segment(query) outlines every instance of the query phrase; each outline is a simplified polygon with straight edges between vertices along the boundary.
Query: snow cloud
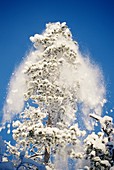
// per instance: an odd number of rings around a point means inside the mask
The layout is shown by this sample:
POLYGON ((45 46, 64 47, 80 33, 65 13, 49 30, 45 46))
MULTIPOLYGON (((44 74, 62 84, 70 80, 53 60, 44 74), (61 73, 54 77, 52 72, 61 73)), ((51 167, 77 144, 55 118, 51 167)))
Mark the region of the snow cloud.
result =
POLYGON ((5 103, 3 109, 4 114, 3 117, 3 123, 10 120, 17 114, 22 111, 25 102, 24 101, 24 93, 25 93, 27 88, 26 86, 26 82, 27 78, 25 74, 24 73, 25 67, 29 66, 32 63, 36 60, 36 56, 35 54, 34 56, 35 52, 30 52, 29 54, 15 70, 11 77, 8 87, 8 92, 5 103))
POLYGON ((60 78, 59 80, 58 80, 61 86, 66 86, 68 90, 73 89, 72 94, 73 92, 76 96, 76 100, 78 107, 76 115, 79 120, 77 121, 81 122, 80 124, 82 125, 82 121, 83 122, 86 128, 90 130, 93 128, 94 124, 89 115, 91 113, 96 113, 97 115, 101 115, 103 107, 106 102, 105 96, 106 98, 106 92, 103 75, 102 72, 98 66, 98 65, 92 63, 90 60, 89 56, 86 56, 86 57, 81 54, 78 49, 76 49, 77 57, 77 68, 76 68, 72 65, 66 62, 64 62, 64 64, 61 69, 60 78), (75 89, 77 86, 77 82, 80 89, 76 90, 76 95, 75 93, 75 89), (80 117, 81 115, 81 119, 80 121, 80 117))

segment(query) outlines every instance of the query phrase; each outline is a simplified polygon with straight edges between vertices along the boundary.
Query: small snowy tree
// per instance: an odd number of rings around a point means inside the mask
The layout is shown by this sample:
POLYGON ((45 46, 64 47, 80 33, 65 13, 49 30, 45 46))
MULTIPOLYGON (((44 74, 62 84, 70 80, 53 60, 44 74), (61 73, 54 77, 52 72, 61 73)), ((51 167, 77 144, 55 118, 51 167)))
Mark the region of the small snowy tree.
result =
POLYGON ((112 166, 113 168, 114 162, 114 128, 112 120, 112 118, 108 116, 104 116, 103 118, 99 116, 94 114, 90 114, 91 117, 100 122, 101 127, 101 131, 96 134, 93 132, 92 134, 88 135, 86 139, 85 138, 86 150, 85 148, 86 154, 86 159, 89 159, 90 161, 90 169, 93 170, 97 170, 95 169, 102 170, 110 170, 112 166))

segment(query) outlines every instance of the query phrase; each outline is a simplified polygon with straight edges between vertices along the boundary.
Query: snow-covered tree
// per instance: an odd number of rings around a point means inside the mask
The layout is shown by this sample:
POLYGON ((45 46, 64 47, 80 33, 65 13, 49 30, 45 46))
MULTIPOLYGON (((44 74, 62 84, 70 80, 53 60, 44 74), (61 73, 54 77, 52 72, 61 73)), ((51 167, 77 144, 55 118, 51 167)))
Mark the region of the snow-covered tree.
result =
POLYGON ((85 152, 86 150, 86 159, 89 159, 90 161, 90 169, 93 170, 97 170, 95 169, 102 170, 110 170, 112 166, 113 169, 114 167, 114 133, 114 127, 112 118, 108 116, 101 117, 97 115, 93 114, 90 114, 91 117, 95 119, 95 120, 100 122, 101 127, 101 131, 99 131, 96 135, 94 131, 92 134, 88 135, 84 142, 85 142, 86 147, 85 152))
MULTIPOLYGON (((61 70, 65 67, 67 72, 67 67, 77 69, 79 64, 77 58, 76 50, 78 47, 77 43, 72 40, 72 36, 70 30, 67 28, 66 23, 58 23, 50 24, 52 23, 46 25, 46 31, 41 35, 35 34, 35 36, 30 38, 34 45, 37 50, 34 52, 37 57, 34 63, 27 61, 23 71, 27 78, 26 85, 27 89, 24 95, 27 106, 23 112, 19 116, 20 120, 14 121, 13 124, 14 129, 13 132, 13 139, 17 141, 16 149, 24 149, 28 157, 35 158, 35 160, 43 162, 48 165, 52 167, 52 164, 58 159, 62 159, 64 165, 66 164, 69 157, 74 158, 83 156, 76 151, 76 146, 81 144, 79 138, 85 135, 85 131, 79 129, 78 125, 75 118, 76 107, 76 103, 78 96, 77 92, 80 87, 78 80, 72 87, 64 81, 66 72, 65 73, 61 70), (67 156, 63 159, 63 155, 67 156)), ((56 164, 54 168, 56 168, 56 164)))
MULTIPOLYGON (((18 120, 13 120, 12 127, 13 125, 13 138, 16 142, 16 146, 12 146, 10 143, 6 142, 8 146, 7 149, 10 153, 19 157, 21 151, 25 151, 25 158, 35 160, 35 162, 41 163, 45 165, 47 169, 60 169, 58 170, 68 169, 68 162, 72 163, 76 159, 84 160, 89 159, 89 166, 85 166, 85 168, 95 169, 104 167, 108 169, 113 164, 112 157, 110 157, 109 144, 111 137, 110 137, 113 133, 112 122, 107 117, 101 118, 102 108, 105 102, 105 89, 103 83, 103 79, 101 71, 99 75, 99 68, 90 63, 89 59, 83 57, 79 51, 78 43, 73 40, 71 33, 65 22, 61 23, 57 22, 58 23, 52 23, 46 24, 46 30, 40 35, 36 34, 30 38, 34 45, 35 49, 31 52, 18 71, 14 76, 15 84, 11 83, 10 93, 7 98, 7 104, 5 111, 7 110, 6 114, 20 109, 19 104, 18 104, 17 108, 14 108, 15 98, 19 103, 21 100, 21 96, 23 97, 25 106, 23 110, 19 115, 18 120), (94 133, 90 135, 86 136, 86 129, 92 130, 95 124, 92 118, 89 117, 93 117, 102 124, 102 131, 98 135, 94 133), (97 114, 88 115, 92 112, 97 114), (19 89, 15 87, 20 84, 19 89), (101 167, 99 168, 99 163, 101 167)), ((73 169, 77 169, 75 165, 73 169)), ((23 106, 22 101, 20 106, 23 106)))

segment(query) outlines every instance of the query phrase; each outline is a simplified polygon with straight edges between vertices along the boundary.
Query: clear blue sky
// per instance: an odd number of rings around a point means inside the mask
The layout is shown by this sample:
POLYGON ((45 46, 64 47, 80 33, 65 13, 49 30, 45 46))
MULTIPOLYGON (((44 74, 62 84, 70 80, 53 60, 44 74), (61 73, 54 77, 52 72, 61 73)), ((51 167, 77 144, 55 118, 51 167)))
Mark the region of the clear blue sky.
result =
POLYGON ((108 107, 111 108, 114 104, 114 0, 54 0, 43 0, 45 1, 37 0, 0 0, 0 60, 1 58, 0 67, 0 113, 2 113, 2 109, 3 105, 6 95, 7 86, 14 68, 19 64, 22 59, 29 50, 32 45, 28 38, 36 33, 41 33, 44 29, 46 23, 59 21, 61 22, 66 21, 73 35, 73 38, 78 41, 81 50, 90 54, 92 59, 99 64, 102 69, 104 73, 107 89, 107 93, 109 100, 108 107))

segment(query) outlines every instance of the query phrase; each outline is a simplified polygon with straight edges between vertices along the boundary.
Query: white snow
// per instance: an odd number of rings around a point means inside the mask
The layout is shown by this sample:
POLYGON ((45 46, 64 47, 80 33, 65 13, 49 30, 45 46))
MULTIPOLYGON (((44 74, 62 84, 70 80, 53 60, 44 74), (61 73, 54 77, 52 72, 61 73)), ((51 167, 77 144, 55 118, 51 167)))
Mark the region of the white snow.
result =
POLYGON ((21 64, 17 67, 12 75, 10 82, 8 86, 8 92, 5 103, 4 102, 3 113, 4 111, 3 119, 3 123, 12 119, 15 115, 16 114, 22 111, 22 110, 24 106, 24 93, 25 93, 27 88, 26 86, 26 82, 27 78, 24 73, 25 69, 25 67, 29 66, 30 64, 31 63, 35 61, 37 56, 37 53, 35 56, 35 52, 30 52, 28 56, 23 60, 21 64))
POLYGON ((108 160, 101 160, 101 162, 100 160, 101 164, 103 164, 107 166, 108 167, 110 167, 111 166, 108 160))

